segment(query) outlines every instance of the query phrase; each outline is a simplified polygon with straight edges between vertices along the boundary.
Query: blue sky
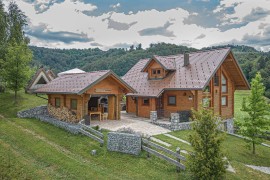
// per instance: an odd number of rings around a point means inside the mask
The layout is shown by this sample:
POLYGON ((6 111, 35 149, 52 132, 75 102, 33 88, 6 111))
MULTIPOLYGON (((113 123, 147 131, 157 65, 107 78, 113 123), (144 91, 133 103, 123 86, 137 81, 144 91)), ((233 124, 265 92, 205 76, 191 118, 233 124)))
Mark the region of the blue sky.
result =
MULTIPOLYGON (((117 48, 123 47, 124 48, 142 43, 143 48, 147 48, 150 43, 155 43, 162 42, 185 45, 191 47, 200 48, 208 46, 231 43, 249 45, 263 51, 270 51, 270 0, 171 0, 63 0, 16 0, 17 4, 28 17, 28 26, 25 30, 27 35, 31 40, 31 45, 53 48, 93 48, 98 47, 102 49, 117 48)), ((4 0, 5 4, 8 4, 8 0, 4 0)))

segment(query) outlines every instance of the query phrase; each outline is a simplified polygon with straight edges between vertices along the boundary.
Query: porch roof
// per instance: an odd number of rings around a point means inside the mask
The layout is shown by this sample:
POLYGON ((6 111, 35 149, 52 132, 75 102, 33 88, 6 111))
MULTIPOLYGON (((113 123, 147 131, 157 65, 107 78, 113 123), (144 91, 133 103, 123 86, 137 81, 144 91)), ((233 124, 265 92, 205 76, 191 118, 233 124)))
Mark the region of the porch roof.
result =
POLYGON ((114 73, 112 71, 108 70, 104 70, 100 71, 96 71, 83 73, 70 74, 66 74, 58 77, 49 83, 40 88, 35 91, 35 93, 52 94, 82 94, 93 86, 109 76, 113 76, 115 78, 126 88, 131 92, 135 93, 136 91, 124 81, 114 73))

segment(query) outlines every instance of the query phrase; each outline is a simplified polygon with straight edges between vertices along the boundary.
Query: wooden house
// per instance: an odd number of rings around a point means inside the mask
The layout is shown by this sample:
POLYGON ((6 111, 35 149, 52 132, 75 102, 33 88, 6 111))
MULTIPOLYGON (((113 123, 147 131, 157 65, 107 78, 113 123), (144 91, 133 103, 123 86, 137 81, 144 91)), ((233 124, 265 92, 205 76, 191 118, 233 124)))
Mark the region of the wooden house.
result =
POLYGON ((137 92, 113 72, 108 70, 98 71, 81 73, 63 74, 44 86, 35 91, 35 93, 48 94, 48 104, 60 110, 64 109, 68 109, 76 115, 77 120, 82 119, 85 115, 96 116, 100 118, 106 114, 107 119, 117 120, 121 118, 120 115, 121 107, 120 102, 125 94, 130 93, 135 93, 137 92))
POLYGON ((214 113, 224 118, 230 118, 234 116, 234 94, 235 90, 248 90, 250 87, 239 65, 235 59, 233 54, 229 48, 225 48, 221 49, 217 49, 169 56, 154 56, 149 59, 142 59, 123 76, 123 80, 127 82, 132 87, 138 92, 127 94, 127 112, 136 114, 137 116, 146 117, 150 117, 150 111, 157 111, 159 117, 169 117, 171 113, 186 111, 193 109, 191 108, 198 109, 201 105, 213 107, 214 113))
POLYGON ((47 71, 42 67, 37 70, 37 71, 31 79, 28 84, 26 88, 25 87, 26 92, 31 93, 32 93, 39 88, 45 85, 46 84, 47 84, 51 81, 56 78, 55 74, 50 70, 47 70, 47 71))

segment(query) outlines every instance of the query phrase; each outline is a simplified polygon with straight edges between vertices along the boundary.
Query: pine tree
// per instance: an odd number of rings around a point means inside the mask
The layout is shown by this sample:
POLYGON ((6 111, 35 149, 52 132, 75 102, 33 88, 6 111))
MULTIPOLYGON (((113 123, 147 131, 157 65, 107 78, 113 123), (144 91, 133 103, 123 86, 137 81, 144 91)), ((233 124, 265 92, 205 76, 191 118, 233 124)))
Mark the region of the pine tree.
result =
POLYGON ((0 64, 3 68, 4 69, 0 72, 2 77, 5 81, 7 83, 7 87, 14 91, 15 93, 15 102, 17 102, 17 92, 24 87, 29 78, 31 71, 29 64, 32 59, 32 53, 29 49, 25 43, 20 44, 14 43, 8 46, 7 52, 6 56, 5 61, 0 59, 0 64))
POLYGON ((213 110, 206 108, 202 108, 198 111, 193 111, 194 122, 192 129, 193 131, 189 138, 194 151, 189 157, 188 162, 188 168, 192 175, 194 179, 219 179, 223 177, 225 173, 225 167, 226 163, 223 159, 223 154, 221 151, 221 144, 224 138, 224 134, 218 130, 219 121, 218 118, 213 115, 213 110))
POLYGON ((269 103, 268 105, 264 96, 265 90, 265 88, 262 82, 262 78, 260 73, 257 73, 255 77, 255 78, 252 79, 251 86, 251 92, 250 96, 246 99, 245 97, 243 100, 242 108, 241 110, 248 113, 248 116, 243 119, 243 121, 237 121, 237 124, 240 128, 240 134, 246 137, 248 137, 247 142, 252 144, 252 153, 255 154, 255 144, 259 144, 263 141, 261 137, 266 135, 267 130, 269 130, 270 125, 270 121, 269 117, 266 116, 270 114, 270 107, 269 103))

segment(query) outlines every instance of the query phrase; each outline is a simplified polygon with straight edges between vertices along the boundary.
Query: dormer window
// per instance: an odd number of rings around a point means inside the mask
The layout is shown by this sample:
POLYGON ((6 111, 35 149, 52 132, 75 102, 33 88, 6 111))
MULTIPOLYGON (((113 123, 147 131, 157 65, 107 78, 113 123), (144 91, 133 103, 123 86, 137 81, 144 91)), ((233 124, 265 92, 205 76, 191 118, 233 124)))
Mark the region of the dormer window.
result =
POLYGON ((161 69, 152 69, 152 75, 160 75, 161 73, 161 69))

